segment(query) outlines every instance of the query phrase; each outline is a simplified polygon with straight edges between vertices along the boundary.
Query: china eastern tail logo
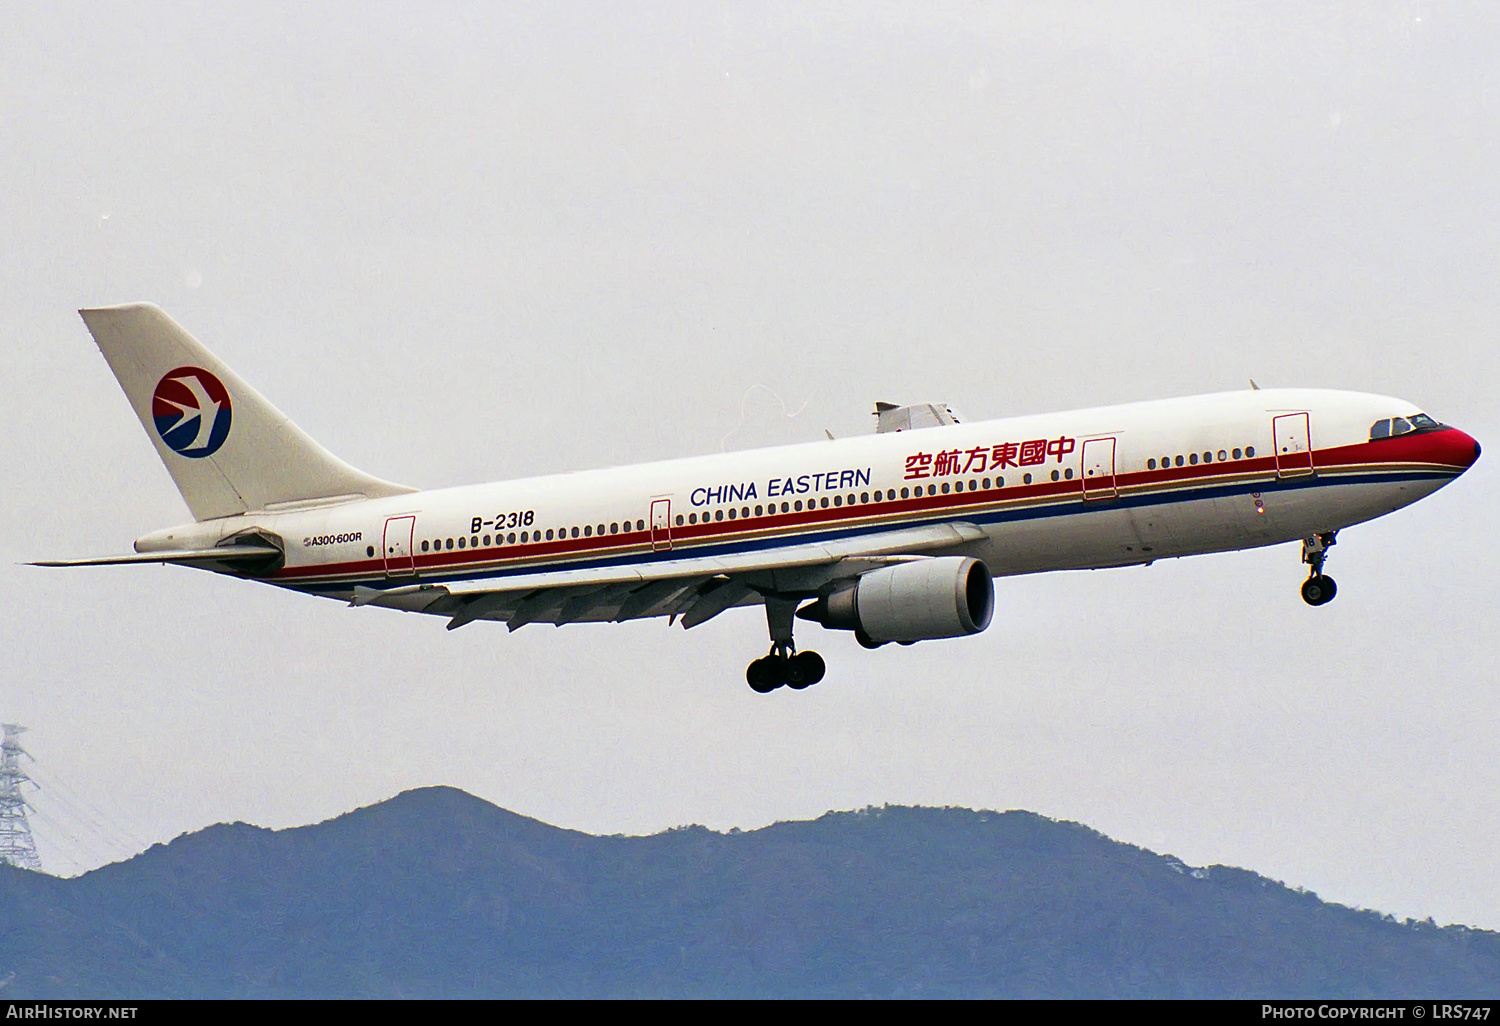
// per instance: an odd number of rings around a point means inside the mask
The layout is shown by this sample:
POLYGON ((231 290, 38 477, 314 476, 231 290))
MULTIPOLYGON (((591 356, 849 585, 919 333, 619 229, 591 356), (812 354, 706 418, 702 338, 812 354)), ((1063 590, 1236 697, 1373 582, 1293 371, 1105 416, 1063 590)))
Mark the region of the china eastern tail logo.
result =
POLYGON ((179 367, 165 374, 156 387, 152 400, 152 414, 156 429, 169 448, 187 458, 209 457, 220 448, 229 434, 231 422, 231 404, 228 392, 218 378, 200 367, 179 367))

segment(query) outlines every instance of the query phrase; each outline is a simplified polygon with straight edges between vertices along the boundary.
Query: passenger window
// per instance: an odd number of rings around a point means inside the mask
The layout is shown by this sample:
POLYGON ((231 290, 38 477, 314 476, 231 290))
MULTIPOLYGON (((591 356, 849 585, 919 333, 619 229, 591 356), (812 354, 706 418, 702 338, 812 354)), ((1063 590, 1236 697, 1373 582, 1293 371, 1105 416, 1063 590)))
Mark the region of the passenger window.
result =
POLYGON ((451 551, 454 547, 454 539, 448 538, 446 541, 446 548, 451 551))
POLYGON ((1198 457, 1197 453, 1190 453, 1189 456, 1189 463, 1192 465, 1196 465, 1198 462, 1198 457))
POLYGON ((1211 451, 1203 453, 1203 463, 1213 463, 1213 454, 1211 451))
POLYGON ((800 512, 803 508, 803 501, 799 499, 795 501, 794 506, 794 511, 800 512))
POLYGON ((528 542, 529 536, 528 531, 522 531, 520 539, 522 543, 528 542))
POLYGON ((716 521, 722 521, 724 518, 724 513, 723 509, 718 509, 720 510, 715 511, 714 517, 716 521))
POLYGON ((1073 471, 1072 468, 1067 468, 1064 473, 1064 477, 1067 479, 1072 479, 1073 475, 1073 471))
POLYGON ((548 529, 545 536, 547 541, 553 540, 554 536, 554 532, 552 529, 548 529))
POLYGON ((1221 462, 1226 461, 1228 457, 1225 450, 1219 450, 1217 455, 1217 459, 1221 462))
POLYGON ((1245 454, 1247 458, 1253 458, 1255 454, 1255 450, 1253 446, 1250 446, 1245 448, 1245 454))
POLYGON ((427 540, 423 540, 421 547, 421 551, 425 553, 429 551, 429 543, 427 540))
POLYGON ((618 522, 613 522, 609 524, 609 533, 613 535, 618 533, 618 522))
POLYGON ((573 526, 570 530, 571 537, 575 539, 580 536, 580 530, 577 526, 573 526))
POLYGON ((1150 458, 1147 462, 1148 470, 1155 470, 1156 468, 1157 462, 1155 458, 1150 458))
POLYGON ((734 508, 730 508, 728 512, 729 518, 730 520, 734 520, 736 518, 737 512, 734 508))
POLYGON ((465 548, 466 543, 466 539, 461 536, 458 540, 458 547, 461 549, 465 548))
POLYGON ((1002 476, 995 479, 995 488, 1003 488, 1005 484, 1005 480, 1002 476))
POLYGON ((984 478, 982 481, 982 487, 986 490, 990 488, 991 484, 991 478, 984 478))
POLYGON ((1239 448, 1234 448, 1232 452, 1233 459, 1237 460, 1242 457, 1242 450, 1239 448))
POLYGON ((937 489, 936 485, 927 485, 927 494, 930 496, 937 494, 937 489))
POLYGON ((592 525, 585 525, 583 531, 585 537, 589 537, 592 536, 592 525))
POLYGON ((755 507, 755 515, 758 517, 763 515, 763 508, 760 504, 755 507))
POLYGON ((1178 454, 1175 458, 1175 466, 1180 467, 1184 465, 1184 457, 1178 454))
POLYGON ((1060 477, 1059 471, 1054 469, 1050 475, 1052 481, 1055 482, 1059 481, 1060 477))
POLYGON ((900 489, 900 497, 903 499, 909 498, 910 494, 909 489, 910 488, 904 487, 900 489))
POLYGON ((868 493, 861 493, 860 500, 861 504, 867 503, 870 501, 868 493))
POLYGON ((486 535, 483 539, 483 543, 486 547, 490 546, 491 540, 490 536, 486 535))

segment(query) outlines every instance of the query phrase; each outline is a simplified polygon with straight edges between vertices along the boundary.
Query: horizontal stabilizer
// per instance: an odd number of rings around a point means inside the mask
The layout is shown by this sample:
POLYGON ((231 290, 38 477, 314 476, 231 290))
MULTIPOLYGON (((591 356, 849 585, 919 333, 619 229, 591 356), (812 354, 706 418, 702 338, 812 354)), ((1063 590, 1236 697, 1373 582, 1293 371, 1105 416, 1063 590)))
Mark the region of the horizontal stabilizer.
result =
POLYGON ((273 546, 239 544, 208 549, 144 552, 113 556, 68 560, 35 561, 26 565, 53 568, 161 563, 166 564, 193 564, 209 562, 236 564, 251 564, 278 559, 283 555, 281 550, 273 546))

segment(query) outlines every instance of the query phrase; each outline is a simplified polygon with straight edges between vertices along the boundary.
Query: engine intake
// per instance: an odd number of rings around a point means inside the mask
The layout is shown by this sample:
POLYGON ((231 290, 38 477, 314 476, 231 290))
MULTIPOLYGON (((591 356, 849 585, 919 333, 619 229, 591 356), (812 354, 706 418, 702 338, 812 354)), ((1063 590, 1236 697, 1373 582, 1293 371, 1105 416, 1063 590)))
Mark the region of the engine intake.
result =
POLYGON ((871 571, 852 581, 844 582, 796 613, 800 618, 812 620, 828 628, 854 630, 862 643, 869 645, 956 637, 980 633, 989 625, 995 605, 992 579, 984 563, 972 557, 952 556, 923 559, 871 571))

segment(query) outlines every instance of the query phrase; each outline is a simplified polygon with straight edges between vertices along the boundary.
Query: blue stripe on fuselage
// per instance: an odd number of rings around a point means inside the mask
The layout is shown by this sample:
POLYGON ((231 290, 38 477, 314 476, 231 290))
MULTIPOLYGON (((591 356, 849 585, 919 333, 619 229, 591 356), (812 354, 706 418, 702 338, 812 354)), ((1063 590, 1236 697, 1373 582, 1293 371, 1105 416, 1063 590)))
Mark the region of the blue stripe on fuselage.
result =
POLYGON ((649 564, 687 558, 709 557, 844 539, 957 520, 981 526, 1060 516, 1081 515, 1123 508, 1138 508, 1225 497, 1346 485, 1432 480, 1456 477, 1460 471, 1412 471, 1346 474, 1324 471, 1330 476, 1308 475, 1294 478, 1193 487, 1176 486, 1139 495, 1083 500, 1078 492, 1043 500, 1032 506, 1011 509, 981 510, 946 509, 918 515, 915 519, 850 527, 837 527, 751 540, 729 540, 677 547, 647 554, 636 553, 595 559, 575 559, 564 562, 535 563, 509 568, 479 568, 465 572, 439 571, 440 577, 421 573, 394 578, 344 578, 336 581, 296 582, 268 581, 283 587, 313 594, 348 591, 358 586, 382 590, 420 584, 439 584, 477 579, 504 579, 552 572, 606 568, 630 564, 649 564))

